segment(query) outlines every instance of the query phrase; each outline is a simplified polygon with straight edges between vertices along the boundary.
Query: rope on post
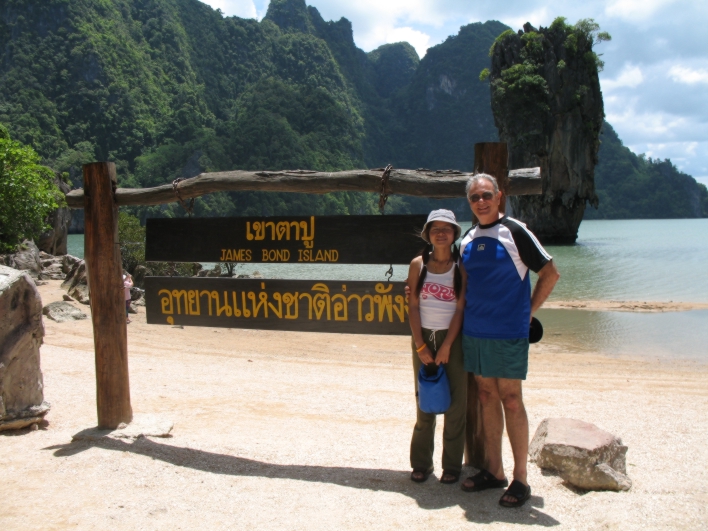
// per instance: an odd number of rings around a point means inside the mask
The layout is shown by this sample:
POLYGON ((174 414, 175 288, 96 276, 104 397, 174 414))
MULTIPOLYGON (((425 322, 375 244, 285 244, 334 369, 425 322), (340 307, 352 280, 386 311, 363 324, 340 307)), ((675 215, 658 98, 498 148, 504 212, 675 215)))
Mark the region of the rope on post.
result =
MULTIPOLYGON (((390 164, 385 167, 381 179, 379 203, 379 208, 381 215, 385 215, 385 206, 388 198, 389 188, 389 179, 391 171, 394 168, 390 164)), ((387 282, 390 282, 393 275, 393 264, 390 264, 389 268, 385 274, 387 282)))
POLYGON ((181 181, 186 180, 183 178, 176 178, 172 183, 173 189, 176 197, 178 201, 188 214, 189 217, 191 218, 193 210, 195 199, 193 198, 190 199, 188 204, 183 200, 179 191, 179 186, 178 186, 181 181))

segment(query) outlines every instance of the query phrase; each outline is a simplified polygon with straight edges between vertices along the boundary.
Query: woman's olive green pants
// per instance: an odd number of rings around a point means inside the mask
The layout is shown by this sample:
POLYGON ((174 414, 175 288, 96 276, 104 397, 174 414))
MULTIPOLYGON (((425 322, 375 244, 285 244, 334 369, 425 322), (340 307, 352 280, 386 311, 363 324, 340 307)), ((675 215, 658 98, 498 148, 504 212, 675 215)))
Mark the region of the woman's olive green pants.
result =
MULTIPOLYGON (((444 414, 443 447, 442 464, 443 470, 457 473, 461 472, 464 450, 467 401, 467 374, 464 369, 460 334, 452 344, 449 362, 445 366, 450 386, 451 396, 451 406, 444 414)), ((417 418, 411 442, 410 457, 411 467, 415 469, 428 470, 433 469, 434 438, 436 423, 436 415, 423 412, 418 406, 418 383, 417 376, 422 364, 417 354, 414 340, 412 342, 417 418)), ((441 345, 447 334, 447 330, 435 331, 435 340, 431 338, 431 330, 422 328, 423 337, 430 350, 435 353, 435 345, 441 345)))

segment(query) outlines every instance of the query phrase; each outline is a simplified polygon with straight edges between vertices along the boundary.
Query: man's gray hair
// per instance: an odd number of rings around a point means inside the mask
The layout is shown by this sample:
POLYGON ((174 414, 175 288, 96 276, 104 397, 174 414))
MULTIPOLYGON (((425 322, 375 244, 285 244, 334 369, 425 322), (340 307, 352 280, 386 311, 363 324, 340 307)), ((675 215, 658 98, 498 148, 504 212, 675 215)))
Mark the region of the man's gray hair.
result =
POLYGON ((470 177, 466 185, 465 193, 469 198, 469 193, 472 187, 480 181, 485 180, 489 182, 493 185, 494 192, 496 195, 499 191, 499 187, 496 178, 488 174, 483 173, 479 173, 470 177))

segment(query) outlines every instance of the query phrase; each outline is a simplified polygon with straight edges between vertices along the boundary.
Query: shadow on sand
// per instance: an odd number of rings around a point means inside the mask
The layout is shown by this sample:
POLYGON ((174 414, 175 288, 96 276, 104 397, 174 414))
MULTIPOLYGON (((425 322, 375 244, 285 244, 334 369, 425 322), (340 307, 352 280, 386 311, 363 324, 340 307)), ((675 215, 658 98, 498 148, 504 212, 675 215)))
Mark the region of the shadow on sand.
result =
POLYGON ((465 511, 465 516, 470 522, 481 523, 503 522, 526 525, 536 525, 548 527, 560 525, 559 521, 539 510, 544 506, 543 498, 533 495, 524 507, 516 509, 501 508, 498 503, 502 490, 491 490, 478 493, 465 493, 456 485, 442 485, 432 477, 424 484, 415 484, 409 480, 409 471, 378 469, 273 464, 239 457, 174 446, 142 437, 132 441, 103 437, 96 440, 81 440, 44 449, 55 450, 54 455, 58 457, 68 457, 93 448, 143 455, 176 466, 189 468, 207 473, 246 477, 258 477, 327 483, 351 488, 398 493, 413 498, 422 509, 431 510, 459 506, 465 511))

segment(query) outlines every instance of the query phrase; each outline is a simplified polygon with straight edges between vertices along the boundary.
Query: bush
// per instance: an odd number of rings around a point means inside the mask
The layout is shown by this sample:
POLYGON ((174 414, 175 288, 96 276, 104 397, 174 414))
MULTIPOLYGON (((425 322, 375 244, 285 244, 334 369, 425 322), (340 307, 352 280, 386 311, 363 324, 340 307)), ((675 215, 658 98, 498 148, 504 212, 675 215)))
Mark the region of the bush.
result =
POLYGON ((39 156, 31 147, 12 140, 6 128, 0 124, 0 251, 13 251, 16 245, 25 239, 36 239, 48 226, 46 222, 47 217, 52 211, 65 204, 64 196, 53 181, 54 175, 53 171, 39 164, 39 156))

